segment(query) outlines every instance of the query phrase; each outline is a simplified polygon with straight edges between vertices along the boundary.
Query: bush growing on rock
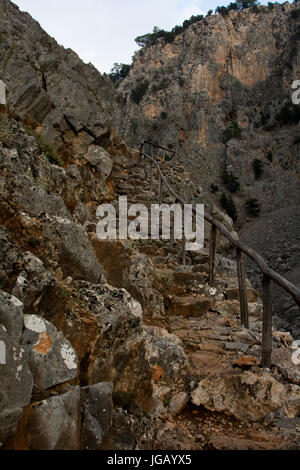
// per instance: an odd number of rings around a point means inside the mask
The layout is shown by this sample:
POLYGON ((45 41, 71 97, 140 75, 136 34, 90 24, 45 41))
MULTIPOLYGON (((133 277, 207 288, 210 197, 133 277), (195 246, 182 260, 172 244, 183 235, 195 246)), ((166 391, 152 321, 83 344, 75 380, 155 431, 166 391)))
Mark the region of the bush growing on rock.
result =
POLYGON ((232 139, 234 138, 238 139, 240 138, 242 133, 242 129, 239 126, 236 120, 232 120, 230 126, 225 130, 224 134, 224 138, 225 142, 227 142, 232 139))
POLYGON ((114 83, 117 85, 121 81, 127 77, 132 67, 132 65, 120 63, 114 63, 114 65, 109 74, 109 77, 112 81, 114 83))
POLYGON ((255 179, 259 179, 262 175, 263 173, 263 169, 264 165, 262 161, 258 159, 255 159, 253 162, 253 167, 255 178, 255 179))
POLYGON ((245 205, 246 210, 247 214, 248 215, 252 217, 257 217, 259 216, 261 211, 260 209, 260 205, 258 200, 254 198, 249 198, 251 199, 248 199, 245 205))
POLYGON ((7 114, 3 112, 0 116, 0 141, 4 146, 9 147, 13 144, 13 139, 14 135, 13 130, 12 123, 7 114))
POLYGON ((210 191, 213 193, 215 193, 219 191, 219 189, 218 185, 216 185, 212 183, 210 187, 210 191))
POLYGON ((235 223, 237 221, 238 217, 236 207, 234 201, 231 196, 228 197, 223 193, 221 198, 220 201, 221 206, 227 213, 232 219, 235 223))
POLYGON ((223 6, 218 6, 215 11, 217 13, 222 15, 223 16, 227 16, 229 13, 229 11, 227 7, 223 6))
POLYGON ((299 144, 300 142, 300 135, 298 136, 294 139, 293 145, 299 144))
POLYGON ((284 106, 281 110, 276 116, 276 120, 280 123, 285 125, 292 124, 296 124, 299 122, 300 118, 300 107, 291 103, 289 103, 284 105, 284 106))
POLYGON ((291 13, 291 17, 295 19, 300 18, 300 8, 296 8, 298 9, 292 11, 291 13))
POLYGON ((46 139, 43 135, 38 133, 38 132, 33 130, 27 129, 27 132, 34 137, 41 153, 50 161, 50 163, 60 166, 63 166, 63 162, 61 158, 58 154, 53 144, 46 139))
POLYGON ((147 91, 149 86, 149 82, 146 80, 141 83, 137 85, 137 87, 132 90, 131 94, 132 102, 133 100, 135 104, 139 104, 142 100, 147 91))
POLYGON ((239 191, 240 189, 240 184, 237 177, 227 171, 225 168, 221 176, 222 181, 224 185, 231 193, 235 193, 239 191))

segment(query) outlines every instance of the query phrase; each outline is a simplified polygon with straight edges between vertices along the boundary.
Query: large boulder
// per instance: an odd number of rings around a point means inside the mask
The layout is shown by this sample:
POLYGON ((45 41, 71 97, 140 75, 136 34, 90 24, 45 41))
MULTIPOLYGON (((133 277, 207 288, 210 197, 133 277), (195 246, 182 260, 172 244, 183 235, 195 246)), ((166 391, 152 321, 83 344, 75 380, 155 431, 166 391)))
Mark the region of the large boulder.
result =
POLYGON ((76 450, 80 449, 89 450, 99 450, 111 426, 112 412, 112 386, 108 383, 100 383, 90 387, 86 387, 82 388, 76 387, 72 390, 64 394, 53 396, 40 402, 35 403, 28 408, 22 420, 22 425, 17 436, 18 440, 24 442, 27 449, 34 450, 76 450))
POLYGON ((113 164, 112 160, 110 156, 106 150, 100 147, 95 145, 91 145, 88 150, 84 158, 94 167, 96 168, 98 172, 102 177, 105 181, 110 175, 112 170, 113 164))
POLYGON ((29 369, 25 350, 20 346, 19 342, 22 334, 23 322, 23 314, 22 310, 23 304, 16 298, 0 291, 0 448, 14 435, 20 418, 21 418, 24 407, 30 403, 33 384, 33 380, 31 372, 29 369))
POLYGON ((266 421, 273 417, 275 412, 284 417, 294 418, 300 413, 300 387, 293 385, 285 385, 279 382, 271 375, 262 373, 258 374, 246 371, 245 372, 221 376, 211 377, 204 379, 198 384, 198 388, 192 393, 192 401, 195 406, 202 406, 213 411, 222 412, 234 416, 238 419, 245 422, 266 421))
POLYGON ((76 352, 64 335, 55 328, 52 324, 41 317, 29 314, 24 316, 24 331, 22 340, 22 344, 27 353, 28 363, 34 377, 34 383, 39 389, 44 390, 75 378, 77 374, 78 361, 76 352))

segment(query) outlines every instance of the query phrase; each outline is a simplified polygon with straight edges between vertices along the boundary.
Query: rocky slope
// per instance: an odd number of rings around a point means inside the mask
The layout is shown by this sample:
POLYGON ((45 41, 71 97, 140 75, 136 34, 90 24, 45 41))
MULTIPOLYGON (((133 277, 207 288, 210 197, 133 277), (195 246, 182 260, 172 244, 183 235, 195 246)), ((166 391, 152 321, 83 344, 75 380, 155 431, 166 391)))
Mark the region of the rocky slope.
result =
MULTIPOLYGON (((295 14, 299 4, 286 4, 270 7, 263 6, 238 12, 231 11, 228 16, 214 15, 197 22, 176 37, 174 42, 167 44, 162 38, 154 45, 145 47, 136 53, 131 72, 118 86, 118 104, 115 112, 114 121, 119 132, 131 145, 139 145, 144 138, 156 141, 177 151, 178 158, 190 172, 191 178, 199 188, 201 200, 208 204, 212 201, 220 206, 222 194, 232 198, 237 212, 236 228, 243 228, 243 237, 264 255, 272 266, 294 282, 294 268, 299 269, 299 244, 296 239, 300 229, 298 217, 293 217, 300 200, 299 176, 300 132, 299 125, 300 107, 292 104, 292 81, 299 79, 300 73, 299 37, 300 31, 299 15, 295 14), (262 221, 255 225, 255 240, 252 228, 255 211, 249 214, 245 205, 252 198, 259 207, 262 221), (268 219, 275 231, 270 240, 265 237, 263 222, 268 219), (235 180, 220 177, 225 167, 229 176, 237 178, 240 188, 234 193, 235 180), (277 227, 278 215, 284 210, 284 223, 277 227), (274 251, 283 259, 285 266, 278 265, 274 251), (255 160, 257 169, 256 175, 253 167, 255 160)), ((287 301, 280 293, 275 299, 276 316, 283 316, 282 307, 287 301)), ((257 286, 261 282, 250 267, 248 273, 257 286)), ((291 324, 284 321, 286 327, 293 328, 291 324)))
MULTIPOLYGON (((128 147, 112 127, 109 98, 113 92, 109 83, 94 68, 83 64, 75 54, 60 47, 27 14, 21 13, 12 2, 0 0, 2 41, 0 47, 4 58, 1 90, 6 83, 8 102, 1 105, 0 150, 0 448, 7 449, 204 449, 297 448, 299 441, 300 385, 299 370, 292 363, 292 336, 273 329, 274 352, 272 370, 264 370, 260 367, 261 345, 261 301, 248 280, 247 284, 251 316, 250 331, 240 328, 236 268, 224 254, 218 254, 216 286, 213 290, 207 285, 208 257, 207 246, 200 252, 187 256, 187 266, 181 266, 181 244, 165 242, 100 241, 96 235, 96 207, 103 202, 117 203, 118 195, 127 195, 130 203, 156 201, 157 175, 154 171, 152 184, 136 150, 128 147)), ((175 189, 193 200, 199 195, 183 165, 171 162, 162 164, 164 172, 175 189)), ((233 232, 232 221, 214 207, 213 213, 233 232)), ((220 247, 226 248, 224 240, 220 240, 220 247)), ((172 202, 165 193, 164 202, 172 202)))

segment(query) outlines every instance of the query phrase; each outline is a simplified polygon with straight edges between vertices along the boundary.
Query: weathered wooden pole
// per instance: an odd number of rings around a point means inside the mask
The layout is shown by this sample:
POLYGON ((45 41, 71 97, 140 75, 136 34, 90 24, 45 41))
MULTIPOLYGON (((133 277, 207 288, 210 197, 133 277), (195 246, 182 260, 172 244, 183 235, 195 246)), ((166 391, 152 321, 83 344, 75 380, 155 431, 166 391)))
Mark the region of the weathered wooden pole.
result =
POLYGON ((262 279, 263 287, 263 321, 262 344, 262 366, 265 368, 271 368, 272 352, 272 282, 270 278, 263 274, 263 281, 262 279))
POLYGON ((186 266, 186 239, 184 234, 183 233, 182 246, 182 265, 185 266, 186 266))
POLYGON ((161 175, 159 174, 158 191, 158 204, 160 205, 162 204, 163 192, 163 187, 161 175))
POLYGON ((237 256, 237 266, 238 276, 239 292, 240 304, 241 322, 244 327, 248 329, 249 327, 249 315, 246 284, 245 266, 245 262, 244 255, 241 250, 237 248, 236 252, 237 256))
POLYGON ((211 229, 210 250, 210 257, 209 278, 209 284, 212 288, 214 286, 215 274, 215 260, 217 245, 217 228, 213 225, 211 225, 211 229))

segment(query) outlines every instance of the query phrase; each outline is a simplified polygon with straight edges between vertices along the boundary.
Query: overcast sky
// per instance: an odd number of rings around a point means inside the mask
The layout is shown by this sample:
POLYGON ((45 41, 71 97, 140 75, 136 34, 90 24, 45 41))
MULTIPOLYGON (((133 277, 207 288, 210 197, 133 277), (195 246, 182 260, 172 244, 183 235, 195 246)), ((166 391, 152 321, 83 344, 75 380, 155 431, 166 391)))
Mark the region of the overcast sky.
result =
POLYGON ((109 72, 115 62, 130 63, 133 53, 139 48, 133 40, 138 36, 152 31, 154 26, 170 30, 177 24, 181 24, 185 19, 189 19, 192 15, 205 14, 210 9, 215 9, 217 5, 229 4, 231 0, 226 1, 218 0, 52 0, 48 1, 40 0, 14 0, 21 10, 29 12, 41 25, 44 29, 60 43, 67 48, 72 48, 86 62, 91 62, 102 72, 109 72))

